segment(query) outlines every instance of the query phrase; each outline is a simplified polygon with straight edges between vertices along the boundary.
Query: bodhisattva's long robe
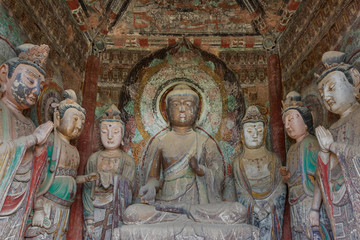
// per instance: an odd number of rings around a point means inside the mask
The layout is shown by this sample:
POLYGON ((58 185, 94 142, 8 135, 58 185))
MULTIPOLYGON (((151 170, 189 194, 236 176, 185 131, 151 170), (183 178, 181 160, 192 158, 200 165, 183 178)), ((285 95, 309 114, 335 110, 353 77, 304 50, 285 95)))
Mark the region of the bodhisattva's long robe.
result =
POLYGON ((28 224, 28 227, 26 231, 26 239, 32 240, 45 239, 51 239, 55 240, 66 239, 66 235, 68 230, 68 222, 70 214, 70 208, 75 199, 77 187, 76 181, 77 171, 80 161, 80 157, 76 148, 56 135, 55 136, 53 145, 48 146, 48 152, 51 153, 41 184, 37 193, 37 197, 36 201, 41 201, 45 215, 45 224, 49 226, 41 228, 32 225, 31 220, 28 224))
MULTIPOLYGON (((315 173, 317 164, 317 156, 320 148, 317 140, 315 136, 308 134, 303 140, 292 145, 289 150, 287 156, 288 167, 291 175, 290 176, 288 185, 289 191, 289 198, 291 222, 292 239, 307 239, 306 233, 310 227, 309 219, 309 215, 312 205, 314 190, 315 173)), ((323 208, 320 208, 320 230, 325 239, 330 239, 331 233, 331 229, 329 221, 323 208)))
POLYGON ((323 198, 329 218, 331 219, 336 239, 360 239, 360 150, 360 106, 354 112, 332 125, 329 129, 333 136, 334 142, 331 146, 330 158, 336 158, 334 166, 330 166, 330 161, 325 165, 321 159, 321 155, 319 153, 318 168, 319 184, 321 189, 323 198))
POLYGON ((84 184, 82 196, 84 209, 83 209, 85 224, 87 220, 93 220, 94 224, 94 231, 92 239, 100 240, 111 239, 113 229, 122 225, 122 215, 128 205, 131 204, 135 177, 135 163, 133 159, 123 151, 119 152, 119 155, 109 157, 104 154, 105 151, 98 151, 90 156, 85 170, 85 174, 98 173, 100 177, 97 184, 94 182, 88 182, 84 184))
POLYGON ((234 159, 234 171, 235 183, 238 201, 248 209, 248 223, 260 228, 260 239, 281 239, 282 232, 283 216, 285 204, 286 191, 286 187, 282 180, 279 170, 281 163, 280 159, 273 153, 266 150, 265 158, 247 159, 244 158, 244 152, 234 159), (260 208, 265 208, 266 204, 270 205, 271 210, 265 218, 260 216, 254 212, 254 207, 256 204, 260 208))
POLYGON ((26 148, 28 146, 35 145, 36 138, 31 136, 35 128, 31 120, 23 116, 21 112, 12 112, 0 99, 0 239, 22 239, 24 234, 26 221, 33 206, 34 199, 39 183, 41 173, 45 165, 46 159, 46 148, 41 149, 36 157, 35 152, 35 147, 26 148))

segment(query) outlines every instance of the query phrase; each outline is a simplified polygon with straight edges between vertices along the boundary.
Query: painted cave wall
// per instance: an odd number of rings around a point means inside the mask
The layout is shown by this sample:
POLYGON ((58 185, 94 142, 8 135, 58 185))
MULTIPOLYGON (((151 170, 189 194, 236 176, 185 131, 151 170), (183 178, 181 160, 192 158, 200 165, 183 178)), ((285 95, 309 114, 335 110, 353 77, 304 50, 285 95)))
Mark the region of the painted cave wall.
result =
POLYGON ((302 3, 294 18, 280 39, 279 46, 282 68, 283 85, 285 94, 294 90, 299 92, 305 101, 310 107, 314 115, 314 122, 315 126, 321 124, 328 128, 338 117, 328 112, 324 106, 317 90, 316 80, 314 73, 320 74, 324 69, 321 62, 321 57, 324 52, 333 50, 346 52, 346 62, 355 64, 359 70, 360 44, 360 21, 359 17, 360 5, 360 0, 316 0, 312 1, 306 1, 302 3))
POLYGON ((68 7, 65 1, 47 1, 8 0, 0 2, 0 63, 4 62, 9 56, 15 56, 14 50, 16 46, 25 43, 42 44, 46 44, 50 46, 50 52, 46 70, 47 74, 43 91, 39 98, 38 104, 31 110, 30 114, 33 121, 37 124, 49 119, 51 115, 49 111, 49 101, 54 98, 61 99, 62 90, 71 88, 75 90, 80 101, 82 96, 81 92, 84 68, 86 59, 88 52, 88 43, 82 33, 74 23, 74 19, 68 14, 68 7))

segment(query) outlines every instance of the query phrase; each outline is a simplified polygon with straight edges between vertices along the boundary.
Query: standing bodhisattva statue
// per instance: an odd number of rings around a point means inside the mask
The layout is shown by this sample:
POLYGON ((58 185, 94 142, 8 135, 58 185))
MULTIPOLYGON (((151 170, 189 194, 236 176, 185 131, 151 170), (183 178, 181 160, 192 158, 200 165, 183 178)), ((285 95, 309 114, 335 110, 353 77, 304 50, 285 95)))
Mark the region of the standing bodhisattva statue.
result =
POLYGON ((287 168, 280 169, 283 176, 284 182, 288 184, 291 224, 292 239, 300 240, 305 239, 319 239, 320 236, 324 236, 327 239, 331 239, 331 228, 328 219, 324 210, 320 207, 316 209, 317 213, 317 220, 318 224, 313 224, 309 222, 309 215, 311 212, 313 199, 316 194, 314 191, 316 187, 315 174, 317 163, 317 156, 320 149, 316 138, 313 134, 313 119, 309 108, 305 106, 301 100, 301 96, 296 92, 290 92, 287 96, 283 108, 283 119, 286 131, 289 137, 297 141, 289 149, 287 155, 287 168))
POLYGON ((83 129, 85 118, 85 110, 77 103, 76 93, 72 90, 66 90, 63 95, 65 99, 59 103, 54 112, 54 144, 48 148, 50 158, 42 181, 38 191, 32 218, 26 231, 25 237, 31 239, 66 239, 66 235, 68 228, 68 221, 70 213, 70 207, 74 200, 76 194, 77 184, 96 179, 96 174, 84 176, 77 176, 77 171, 80 161, 79 154, 75 146, 71 145, 70 141, 79 137, 83 129))
POLYGON ((0 82, 1 86, 0 93, 1 100, 0 101, 0 239, 22 239, 25 229, 25 225, 34 202, 34 198, 39 184, 41 174, 46 162, 47 153, 45 143, 49 135, 53 128, 53 122, 48 122, 36 128, 29 118, 25 117, 22 112, 27 109, 34 106, 42 88, 42 83, 45 79, 45 66, 50 48, 46 45, 39 46, 30 44, 25 44, 17 47, 18 57, 10 59, 0 66, 0 82))
POLYGON ((266 129, 265 125, 266 119, 261 114, 256 106, 250 106, 247 110, 241 124, 242 128, 242 140, 244 144, 244 150, 240 155, 235 158, 233 163, 234 169, 235 183, 238 201, 248 209, 248 215, 249 223, 260 228, 260 238, 266 240, 281 239, 282 232, 283 216, 285 204, 286 190, 286 186, 283 182, 279 170, 281 163, 280 159, 274 153, 267 150, 265 144, 266 129))
POLYGON ((316 133, 321 149, 319 153, 318 168, 319 185, 322 195, 322 199, 332 224, 334 235, 336 239, 360 239, 360 106, 357 100, 360 96, 360 73, 351 65, 344 63, 345 54, 341 52, 335 52, 331 51, 323 54, 322 61, 326 69, 317 80, 319 91, 325 106, 329 111, 340 116, 339 120, 326 129, 322 126, 316 127, 316 133))
POLYGON ((131 204, 135 177, 135 161, 127 154, 119 148, 122 142, 125 132, 125 125, 121 119, 119 110, 113 105, 106 111, 100 121, 100 131, 101 139, 104 149, 97 152, 91 155, 87 163, 85 174, 90 174, 94 173, 99 175, 99 180, 96 182, 89 182, 84 184, 83 191, 83 201, 84 211, 83 209, 86 231, 86 235, 87 239, 102 240, 111 239, 113 229, 122 225, 122 216, 127 206, 131 204))

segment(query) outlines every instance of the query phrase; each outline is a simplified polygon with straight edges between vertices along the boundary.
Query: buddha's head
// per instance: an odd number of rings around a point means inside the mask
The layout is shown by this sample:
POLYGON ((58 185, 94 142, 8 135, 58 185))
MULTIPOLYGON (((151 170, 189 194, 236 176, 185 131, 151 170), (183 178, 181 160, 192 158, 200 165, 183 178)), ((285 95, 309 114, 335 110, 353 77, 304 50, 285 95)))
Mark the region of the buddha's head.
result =
POLYGON ((321 75, 317 80, 318 88, 320 94, 325 106, 330 112, 341 115, 348 110, 352 106, 357 103, 356 98, 359 98, 360 78, 360 73, 352 65, 344 63, 345 54, 341 52, 332 51, 324 53, 322 60, 325 67, 327 68, 321 75))
POLYGON ((188 86, 184 84, 181 84, 174 87, 174 89, 169 92, 166 98, 166 107, 167 117, 170 123, 170 126, 183 127, 193 127, 198 117, 199 103, 199 97, 195 91, 194 91, 188 86))
POLYGON ((70 89, 65 91, 63 95, 65 100, 61 101, 55 111, 55 118, 54 120, 57 131, 61 133, 63 137, 69 140, 75 139, 80 136, 84 126, 86 113, 84 108, 83 108, 76 102, 77 100, 75 92, 70 89))
POLYGON ((263 146, 264 145, 265 133, 265 124, 266 120, 260 112, 256 106, 251 106, 247 108, 244 118, 243 118, 241 123, 242 129, 242 137, 246 148, 251 149, 257 149, 263 146))
POLYGON ((124 136, 125 130, 125 125, 123 121, 121 120, 120 116, 120 112, 116 106, 112 105, 108 110, 106 110, 102 117, 100 121, 100 130, 101 140, 103 145, 106 150, 113 150, 119 148, 122 142, 124 136))
POLYGON ((285 129, 289 137, 298 141, 302 139, 306 135, 314 133, 313 122, 313 118, 310 109, 304 105, 304 104, 301 100, 300 94, 294 91, 288 94, 283 104, 283 108, 282 117, 285 129))
POLYGON ((35 104, 42 88, 42 84, 45 80, 45 66, 50 48, 46 45, 41 45, 41 46, 29 44, 24 44, 17 47, 16 52, 18 53, 18 57, 12 58, 8 60, 0 66, 0 79, 1 87, 0 91, 3 98, 5 98, 13 105, 20 110, 28 109, 35 104))

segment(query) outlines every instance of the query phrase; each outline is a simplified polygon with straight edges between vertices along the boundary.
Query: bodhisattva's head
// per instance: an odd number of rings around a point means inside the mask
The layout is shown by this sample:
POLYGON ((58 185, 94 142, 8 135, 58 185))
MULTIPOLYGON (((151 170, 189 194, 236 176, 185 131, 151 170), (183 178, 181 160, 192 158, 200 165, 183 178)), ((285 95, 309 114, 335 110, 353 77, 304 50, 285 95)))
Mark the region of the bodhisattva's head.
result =
POLYGON ((62 137, 69 141, 70 140, 75 139, 79 137, 82 131, 84 126, 86 113, 84 108, 81 107, 76 101, 76 93, 72 90, 67 90, 64 92, 65 100, 61 101, 55 113, 56 130, 60 133, 62 137))
POLYGON ((256 106, 250 106, 246 111, 245 115, 242 121, 242 137, 246 148, 251 149, 257 149, 263 146, 264 145, 265 133, 265 123, 266 121, 256 106))
POLYGON ((120 146, 122 142, 124 136, 125 130, 125 125, 121 119, 120 116, 120 112, 116 106, 114 105, 113 105, 105 112, 100 121, 100 130, 101 140, 103 145, 106 150, 111 150, 118 149, 120 146))
POLYGON ((39 46, 30 44, 23 44, 16 49, 18 53, 18 57, 10 59, 0 66, 0 78, 2 98, 17 109, 21 111, 29 108, 35 104, 42 88, 42 84, 45 80, 45 66, 50 48, 46 45, 39 46))
POLYGON ((194 91, 188 86, 184 84, 179 84, 174 89, 169 92, 166 98, 166 107, 167 117, 170 123, 170 127, 193 127, 198 117, 199 101, 199 97, 195 91, 194 91))
POLYGON ((313 128, 313 120, 311 112, 309 108, 305 106, 303 102, 301 101, 301 97, 299 93, 295 92, 290 92, 287 96, 283 108, 282 117, 285 129, 289 137, 297 141, 301 141, 303 138, 309 134, 313 134, 314 129, 313 128))
POLYGON ((351 110, 353 106, 358 104, 356 98, 359 98, 360 94, 359 92, 360 84, 360 73, 351 65, 344 63, 345 53, 332 51, 323 54, 322 61, 326 69, 317 80, 318 88, 320 94, 324 103, 325 107, 331 112, 337 114, 341 116, 347 115, 351 110))

